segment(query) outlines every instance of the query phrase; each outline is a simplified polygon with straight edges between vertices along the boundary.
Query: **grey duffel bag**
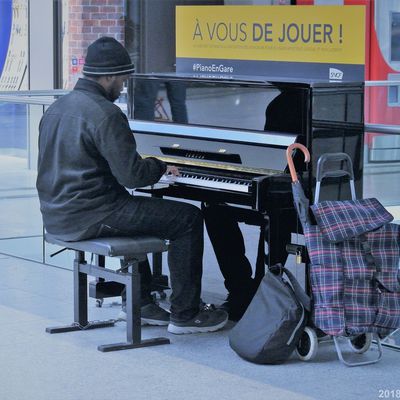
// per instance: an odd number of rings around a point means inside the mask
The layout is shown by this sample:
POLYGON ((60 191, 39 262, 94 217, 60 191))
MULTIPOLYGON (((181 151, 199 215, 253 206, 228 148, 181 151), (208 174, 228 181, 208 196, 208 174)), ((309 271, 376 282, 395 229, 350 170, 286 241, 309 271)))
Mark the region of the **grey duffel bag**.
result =
POLYGON ((287 360, 296 347, 307 323, 307 317, 310 310, 310 299, 292 274, 281 265, 277 264, 268 270, 248 308, 242 318, 231 331, 229 337, 230 346, 238 355, 251 362, 262 364, 270 364, 281 363, 287 360), (285 274, 288 280, 284 278, 285 274))

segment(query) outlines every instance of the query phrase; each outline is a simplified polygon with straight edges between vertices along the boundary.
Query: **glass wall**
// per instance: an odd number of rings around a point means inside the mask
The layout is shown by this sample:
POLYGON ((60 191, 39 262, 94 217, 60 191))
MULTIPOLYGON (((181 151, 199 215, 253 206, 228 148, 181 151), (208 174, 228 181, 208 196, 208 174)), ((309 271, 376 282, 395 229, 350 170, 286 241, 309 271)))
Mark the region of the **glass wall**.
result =
MULTIPOLYGON (((40 262, 46 261, 51 264, 50 257, 45 257, 42 238, 43 234, 42 221, 37 193, 35 185, 36 180, 37 144, 30 141, 30 131, 37 131, 39 121, 48 105, 54 100, 54 96, 42 96, 38 98, 26 95, 27 92, 15 92, 15 95, 0 95, 0 204, 1 208, 0 219, 0 253, 6 254, 40 262)), ((72 265, 69 261, 66 265, 72 265)))
MULTIPOLYGON (((36 51, 29 56, 29 0, 0 0, 0 96, 16 90, 20 90, 20 97, 15 99, 0 97, 0 197, 2 208, 0 220, 0 252, 54 264, 63 263, 64 252, 55 259, 48 258, 49 248, 43 253, 41 219, 35 186, 38 124, 41 116, 46 107, 53 99, 43 97, 35 102, 30 98, 23 99, 23 90, 29 89, 29 61, 35 61, 36 71, 40 71, 41 59, 35 59, 36 51)), ((290 4, 292 1, 254 0, 110 0, 103 2, 88 0, 58 0, 61 7, 61 20, 57 22, 58 15, 54 14, 54 21, 45 19, 39 23, 49 31, 60 30, 54 34, 62 36, 61 57, 54 56, 54 68, 62 67, 62 86, 70 90, 81 75, 86 49, 89 43, 103 35, 113 36, 126 44, 139 73, 160 72, 173 72, 175 59, 174 9, 175 5, 211 4, 217 5, 226 4, 290 4)), ((369 127, 365 137, 364 160, 364 197, 378 197, 399 221, 400 188, 398 184, 400 169, 400 135, 397 130, 400 120, 381 120, 375 106, 385 103, 393 115, 400 115, 400 84, 391 83, 386 86, 366 87, 366 124, 391 125, 395 129, 390 132, 375 131, 369 127)), ((264 118, 264 104, 272 100, 256 89, 250 95, 248 90, 244 96, 237 87, 217 92, 208 90, 189 90, 185 93, 189 123, 200 124, 209 109, 217 109, 223 103, 227 114, 215 113, 211 125, 223 126, 229 120, 229 126, 243 128, 244 122, 235 109, 246 107, 257 117, 246 122, 248 129, 263 130, 264 118)), ((168 94, 168 88, 162 85, 157 90, 154 113, 155 120, 180 122, 174 117, 168 94)), ((119 104, 125 111, 127 98, 125 93, 119 104)), ((45 71, 48 64, 47 60, 42 62, 45 71)))
POLYGON ((394 215, 396 220, 400 220, 400 185, 398 184, 400 177, 400 80, 391 80, 382 82, 372 81, 366 83, 365 94, 365 116, 366 130, 364 144, 364 197, 377 197, 389 210, 394 215))
POLYGON ((62 5, 62 19, 60 24, 62 43, 63 88, 68 89, 72 88, 81 73, 87 45, 97 38, 105 35, 114 37, 124 43, 130 54, 136 66, 136 71, 144 73, 153 72, 171 72, 175 70, 175 7, 179 5, 281 5, 295 4, 293 0, 147 0, 110 0, 102 2, 95 0, 59 0, 62 5))
MULTIPOLYGON (((21 102, 13 102, 0 102, 0 196, 1 213, 0 222, 0 252, 40 261, 40 250, 38 255, 36 250, 41 248, 41 219, 35 185, 36 171, 29 168, 29 153, 28 130, 30 110, 30 106, 21 102)), ((43 107, 37 106, 42 114, 43 107)))

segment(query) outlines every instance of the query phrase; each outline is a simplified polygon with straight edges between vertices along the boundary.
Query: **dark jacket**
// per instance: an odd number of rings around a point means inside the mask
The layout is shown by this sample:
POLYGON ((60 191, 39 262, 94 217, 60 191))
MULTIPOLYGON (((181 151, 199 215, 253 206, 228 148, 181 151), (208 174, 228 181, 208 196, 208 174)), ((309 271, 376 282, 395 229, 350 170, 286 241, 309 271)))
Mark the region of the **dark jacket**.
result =
POLYGON ((153 158, 142 159, 136 150, 136 143, 124 113, 107 98, 106 92, 100 84, 87 79, 79 79, 73 91, 59 99, 51 105, 42 118, 39 128, 39 149, 37 187, 44 224, 47 231, 66 240, 77 238, 82 231, 105 218, 127 201, 130 195, 125 188, 138 188, 156 183, 166 170, 166 164, 160 160, 153 158))

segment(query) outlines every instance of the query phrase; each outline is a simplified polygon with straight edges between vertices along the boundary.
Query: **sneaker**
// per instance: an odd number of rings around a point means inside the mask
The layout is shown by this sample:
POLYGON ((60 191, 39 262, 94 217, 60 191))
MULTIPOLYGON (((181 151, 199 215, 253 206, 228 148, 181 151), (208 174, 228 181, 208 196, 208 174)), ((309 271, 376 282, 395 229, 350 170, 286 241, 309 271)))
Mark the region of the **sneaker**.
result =
POLYGON ((196 315, 191 319, 187 321, 181 322, 171 321, 168 326, 168 332, 175 334, 203 333, 216 331, 224 327, 228 320, 228 314, 222 310, 218 310, 207 307, 203 309, 196 315))
POLYGON ((227 312, 229 316, 229 320, 234 321, 239 321, 247 309, 256 291, 256 287, 252 287, 252 288, 245 290, 245 288, 239 293, 229 293, 227 297, 225 302, 218 306, 217 309, 221 309, 227 312))
MULTIPOLYGON (((170 313, 155 303, 150 303, 141 307, 141 326, 146 325, 165 326, 169 324, 170 320, 170 313)), ((122 321, 126 321, 126 310, 123 308, 119 314, 118 320, 122 321)))
POLYGON ((224 310, 229 316, 229 320, 237 322, 241 319, 247 308, 249 303, 248 302, 240 301, 236 301, 231 297, 233 296, 228 295, 226 301, 220 305, 217 306, 217 309, 224 310))

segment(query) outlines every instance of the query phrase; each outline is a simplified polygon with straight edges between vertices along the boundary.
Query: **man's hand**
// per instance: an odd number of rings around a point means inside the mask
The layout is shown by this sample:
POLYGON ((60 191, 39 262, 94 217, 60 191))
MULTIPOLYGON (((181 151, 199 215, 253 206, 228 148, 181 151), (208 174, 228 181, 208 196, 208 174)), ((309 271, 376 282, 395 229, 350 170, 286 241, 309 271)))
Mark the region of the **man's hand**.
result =
POLYGON ((180 174, 179 170, 176 166, 170 165, 168 165, 166 170, 165 175, 170 176, 180 176, 180 174))

